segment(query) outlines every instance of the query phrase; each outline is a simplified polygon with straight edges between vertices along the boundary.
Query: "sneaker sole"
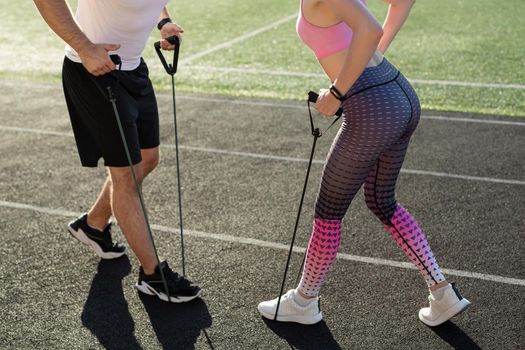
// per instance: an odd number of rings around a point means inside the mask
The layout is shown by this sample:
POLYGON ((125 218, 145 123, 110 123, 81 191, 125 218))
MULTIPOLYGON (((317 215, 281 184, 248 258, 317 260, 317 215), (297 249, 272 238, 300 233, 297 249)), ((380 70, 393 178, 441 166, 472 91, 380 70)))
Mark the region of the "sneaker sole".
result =
POLYGON ((68 230, 72 237, 76 239, 85 245, 89 246, 100 258, 108 260, 118 258, 125 255, 125 251, 120 253, 116 252, 104 252, 96 242, 92 240, 79 228, 78 230, 74 230, 70 223, 68 226, 68 230))
POLYGON ((140 284, 136 282, 135 286, 137 290, 147 295, 156 296, 161 300, 166 302, 177 303, 181 303, 188 302, 201 296, 203 290, 199 290, 195 296, 181 296, 173 297, 175 296, 170 296, 168 301, 168 296, 164 293, 160 293, 150 286, 146 282, 142 281, 140 284))
POLYGON ((440 325, 455 316, 461 313, 467 309, 471 304, 467 299, 463 298, 460 301, 443 313, 435 320, 428 320, 423 317, 419 313, 419 319, 425 324, 430 327, 434 327, 440 325))
MULTIPOLYGON (((305 325, 312 325, 317 323, 322 320, 322 311, 320 313, 314 316, 299 316, 295 315, 285 316, 278 315, 276 321, 283 322, 293 322, 305 325)), ((258 310, 263 317, 270 320, 274 321, 275 314, 269 314, 263 311, 258 308, 258 310)))

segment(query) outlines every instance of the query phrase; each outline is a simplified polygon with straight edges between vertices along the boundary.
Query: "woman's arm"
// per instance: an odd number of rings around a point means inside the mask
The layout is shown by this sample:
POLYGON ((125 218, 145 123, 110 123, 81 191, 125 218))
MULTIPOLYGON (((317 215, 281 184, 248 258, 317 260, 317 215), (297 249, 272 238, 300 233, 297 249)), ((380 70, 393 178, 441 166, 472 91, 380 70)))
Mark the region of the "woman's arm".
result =
POLYGON ((384 0, 389 3, 389 6, 387 16, 383 25, 383 31, 384 33, 379 43, 378 47, 381 52, 385 53, 391 43, 394 39, 400 29, 409 15, 412 7, 416 0, 384 0))
MULTIPOLYGON (((383 34, 382 28, 380 24, 362 3, 358 0, 321 0, 331 7, 333 12, 349 25, 353 32, 353 37, 347 53, 347 57, 339 74, 333 83, 337 90, 344 94, 346 93, 362 73, 374 53, 383 34)), ((333 115, 337 110, 340 104, 337 99, 329 93, 322 92, 316 104, 316 109, 321 113, 328 116, 333 115)))
POLYGON ((86 69, 93 75, 101 75, 109 72, 115 69, 115 65, 108 56, 107 52, 117 50, 121 45, 107 44, 94 44, 87 38, 78 25, 72 15, 68 3, 64 0, 33 0, 36 6, 44 19, 52 30, 76 51, 86 69))
POLYGON ((167 7, 164 7, 161 12, 159 16, 159 21, 165 18, 169 18, 170 17, 169 15, 169 11, 168 13, 167 7))

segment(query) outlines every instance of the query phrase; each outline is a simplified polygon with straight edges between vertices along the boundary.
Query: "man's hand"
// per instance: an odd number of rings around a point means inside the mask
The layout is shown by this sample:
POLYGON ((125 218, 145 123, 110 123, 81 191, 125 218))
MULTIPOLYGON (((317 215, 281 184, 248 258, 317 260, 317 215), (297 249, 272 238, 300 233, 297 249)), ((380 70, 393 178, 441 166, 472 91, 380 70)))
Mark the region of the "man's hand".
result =
POLYGON ((116 44, 94 44, 90 43, 90 44, 84 46, 81 50, 77 51, 78 55, 79 55, 83 65, 89 73, 95 76, 103 75, 112 71, 116 69, 115 64, 111 60, 107 52, 119 50, 120 45, 116 44))
POLYGON ((171 36, 176 36, 178 37, 180 42, 182 42, 182 38, 181 35, 184 31, 184 29, 175 23, 166 23, 160 30, 162 39, 160 40, 161 48, 164 50, 174 50, 176 46, 171 44, 166 40, 165 39, 171 36))
POLYGON ((328 89, 320 89, 319 96, 315 105, 316 110, 320 113, 326 117, 333 117, 341 105, 341 101, 340 101, 333 96, 328 89))

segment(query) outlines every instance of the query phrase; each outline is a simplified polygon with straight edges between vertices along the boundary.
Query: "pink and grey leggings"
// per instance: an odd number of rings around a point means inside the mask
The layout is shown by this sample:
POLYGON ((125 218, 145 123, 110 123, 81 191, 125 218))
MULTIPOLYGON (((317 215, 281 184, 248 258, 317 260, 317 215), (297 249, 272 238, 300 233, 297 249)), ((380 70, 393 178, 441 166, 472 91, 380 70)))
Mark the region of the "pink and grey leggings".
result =
POLYGON ((315 216, 312 235, 309 244, 302 278, 298 288, 304 295, 317 296, 327 274, 336 257, 340 241, 341 223, 355 195, 363 184, 367 206, 383 223, 398 245, 418 268, 429 287, 445 279, 435 259, 423 232, 413 217, 395 199, 395 185, 404 160, 411 136, 417 126, 420 116, 420 105, 416 94, 404 76, 392 65, 385 58, 380 65, 366 69, 347 94, 349 98, 343 102, 343 122, 329 151, 322 175, 320 187, 315 206, 315 216))

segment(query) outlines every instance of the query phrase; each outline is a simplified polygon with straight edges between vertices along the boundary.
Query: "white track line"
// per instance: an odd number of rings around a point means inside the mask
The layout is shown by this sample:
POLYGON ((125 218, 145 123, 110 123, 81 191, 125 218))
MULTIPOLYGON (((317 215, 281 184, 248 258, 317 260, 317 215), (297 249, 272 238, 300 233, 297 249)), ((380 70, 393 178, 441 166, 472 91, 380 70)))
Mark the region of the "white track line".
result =
MULTIPOLYGON (((179 148, 190 151, 195 151, 207 153, 223 154, 225 155, 274 160, 278 161, 297 162, 307 163, 308 159, 303 158, 289 157, 247 152, 225 150, 221 149, 199 147, 179 145, 179 148)), ((441 177, 458 179, 470 181, 478 181, 505 184, 518 185, 525 185, 525 181, 510 179, 502 179, 490 177, 482 177, 441 172, 428 171, 412 169, 401 169, 402 173, 417 175, 441 177)), ((50 131, 35 129, 4 126, 0 125, 0 130, 31 133, 56 136, 73 137, 73 134, 69 133, 50 131)), ((172 144, 162 144, 161 147, 172 149, 176 146, 172 144)), ((317 160, 313 159, 313 164, 324 164, 324 160, 317 160)))
MULTIPOLYGON (((321 73, 310 73, 294 72, 279 70, 270 70, 250 68, 221 67, 205 66, 184 66, 183 69, 228 73, 244 74, 267 75, 289 77, 318 78, 322 78, 326 79, 326 75, 321 73)), ((525 85, 519 84, 491 83, 470 82, 445 80, 428 80, 407 78, 411 83, 429 85, 452 86, 484 88, 509 89, 525 90, 525 85)))
POLYGON ((52 215, 61 216, 72 217, 76 217, 80 215, 80 213, 78 213, 61 209, 55 209, 37 206, 21 203, 0 200, 0 206, 9 208, 16 209, 28 210, 52 215))
POLYGON ((420 118, 424 119, 444 121, 466 122, 471 123, 493 124, 496 125, 522 126, 525 126, 525 122, 520 122, 500 120, 480 119, 465 118, 457 117, 434 116, 425 115, 420 118))
POLYGON ((193 61, 209 54, 217 51, 234 45, 247 39, 272 29, 291 20, 296 18, 298 14, 293 14, 273 22, 265 26, 250 32, 244 34, 238 37, 215 46, 209 48, 196 54, 192 55, 181 60, 181 65, 187 64, 193 61))
POLYGON ((525 85, 517 84, 490 83, 465 82, 461 81, 439 80, 432 80, 412 79, 408 79, 413 83, 417 84, 436 85, 451 86, 472 87, 504 89, 514 89, 523 90, 525 89, 525 85))
POLYGON ((455 174, 439 172, 406 169, 402 169, 401 172, 403 173, 419 175, 423 175, 440 177, 462 179, 462 180, 479 181, 497 183, 505 184, 520 185, 525 185, 525 181, 509 179, 503 179, 488 177, 483 177, 464 175, 455 174))
POLYGON ((70 137, 74 137, 73 133, 69 132, 68 133, 64 132, 50 131, 48 130, 29 128, 13 127, 0 125, 0 130, 6 131, 10 131, 27 133, 31 133, 45 135, 59 136, 70 137))
MULTIPOLYGON (((525 185, 525 181, 509 179, 503 179, 488 177, 482 177, 457 174, 409 169, 401 169, 401 172, 409 174, 431 176, 460 179, 464 180, 488 182, 495 183, 517 185, 525 185)), ((268 159, 280 161, 300 162, 307 163, 309 159, 301 158, 287 157, 263 154, 246 152, 232 151, 219 149, 207 148, 179 145, 180 148, 192 151, 223 154, 230 155, 264 159, 268 159)), ((324 160, 317 160, 313 159, 313 164, 324 164, 324 160)), ((168 148, 174 148, 175 145, 164 144, 163 147, 168 148)))
MULTIPOLYGON (((238 237, 230 235, 209 233, 200 231, 185 230, 185 236, 222 241, 232 243, 256 246, 287 251, 289 246, 279 243, 243 237, 238 237)), ((489 281, 512 285, 525 286, 525 280, 495 275, 460 270, 441 268, 444 273, 450 275, 489 281)), ((337 254, 338 259, 364 263, 381 266, 386 266, 399 268, 416 270, 417 269, 413 264, 384 259, 353 255, 342 253, 337 254)), ((51 215, 70 217, 75 217, 81 214, 59 209, 48 208, 20 203, 4 201, 0 201, 0 206, 8 208, 27 210, 38 212, 51 215)), ((160 225, 152 224, 151 227, 155 230, 168 233, 180 233, 178 229, 160 225)), ((306 248, 294 246, 293 251, 297 253, 304 253, 306 248)))
MULTIPOLYGON (((228 104, 252 106, 262 107, 281 108, 306 110, 307 108, 305 104, 301 104, 283 103, 267 101, 261 101, 246 99, 224 98, 178 94, 176 99, 195 101, 211 102, 228 104)), ((525 126, 525 122, 511 121, 504 120, 484 119, 468 118, 456 117, 438 116, 422 115, 421 118, 424 119, 442 121, 463 122, 499 125, 520 126, 525 126)), ((43 88, 51 90, 57 90, 61 89, 61 86, 47 83, 39 83, 39 88, 43 88)), ((163 93, 161 92, 157 94, 157 99, 171 99, 171 93, 163 93)), ((0 81, 0 85, 14 86, 21 83, 20 82, 14 83, 11 81, 0 81)), ((518 117, 514 119, 520 119, 518 117)))
MULTIPOLYGON (((268 101, 242 100, 224 98, 183 95, 177 95, 177 99, 186 100, 209 102, 229 104, 251 106, 279 108, 296 109, 307 110, 306 103, 302 104, 296 104, 273 102, 268 101)), ((438 116, 422 115, 421 119, 435 120, 440 121, 465 122, 470 123, 492 124, 495 125, 508 125, 525 127, 525 122, 500 120, 488 119, 480 119, 456 117, 438 116)), ((166 99, 171 98, 171 95, 164 94, 160 94, 156 97, 166 99)), ((515 118, 519 120, 519 117, 515 118)))

